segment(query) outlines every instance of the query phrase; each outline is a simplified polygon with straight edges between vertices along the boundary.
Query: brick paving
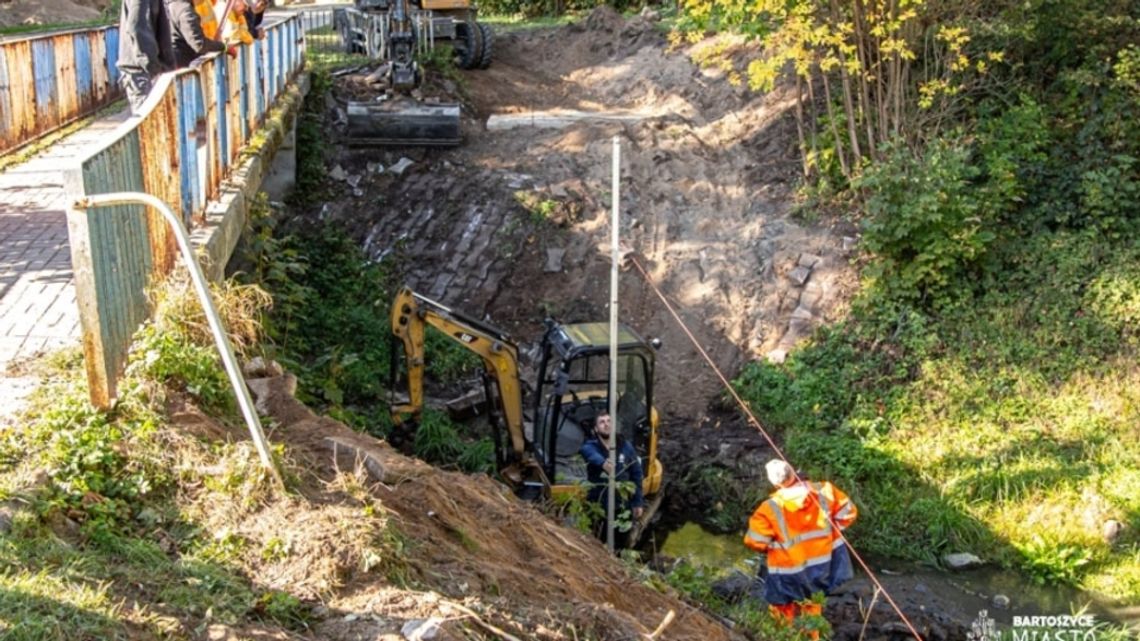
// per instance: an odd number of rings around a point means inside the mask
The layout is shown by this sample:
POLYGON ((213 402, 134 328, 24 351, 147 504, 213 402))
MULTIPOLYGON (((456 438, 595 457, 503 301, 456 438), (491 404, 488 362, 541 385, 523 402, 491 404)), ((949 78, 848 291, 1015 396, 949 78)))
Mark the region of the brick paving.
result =
POLYGON ((56 143, 29 160, 0 173, 0 422, 17 410, 34 385, 34 378, 21 373, 21 364, 55 349, 78 344, 79 330, 66 221, 67 202, 63 187, 63 171, 96 146, 127 117, 124 113, 100 119, 56 143))

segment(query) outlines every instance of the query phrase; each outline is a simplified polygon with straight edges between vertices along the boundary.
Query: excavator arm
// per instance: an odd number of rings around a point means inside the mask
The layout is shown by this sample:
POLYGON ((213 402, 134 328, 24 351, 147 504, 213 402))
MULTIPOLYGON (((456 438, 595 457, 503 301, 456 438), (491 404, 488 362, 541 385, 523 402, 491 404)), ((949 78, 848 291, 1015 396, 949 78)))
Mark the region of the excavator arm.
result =
POLYGON ((513 455, 513 463, 526 459, 526 448, 522 408, 522 393, 518 367, 518 348, 505 333, 479 320, 468 317, 441 304, 418 294, 405 287, 394 298, 391 313, 392 332, 402 341, 408 372, 408 403, 395 406, 391 410, 398 422, 400 416, 410 415, 416 420, 422 412, 424 399, 423 384, 425 368, 425 327, 429 325, 439 330, 460 345, 476 354, 482 359, 488 375, 495 380, 500 398, 500 406, 513 455))

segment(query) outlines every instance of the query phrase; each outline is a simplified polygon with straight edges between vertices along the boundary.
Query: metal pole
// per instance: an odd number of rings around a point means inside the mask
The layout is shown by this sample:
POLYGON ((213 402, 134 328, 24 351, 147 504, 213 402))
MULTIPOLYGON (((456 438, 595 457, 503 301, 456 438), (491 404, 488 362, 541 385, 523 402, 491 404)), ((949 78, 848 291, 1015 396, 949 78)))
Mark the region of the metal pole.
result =
POLYGON ((611 471, 607 491, 607 546, 612 552, 615 548, 615 538, 614 531, 617 464, 616 441, 617 431, 620 427, 617 421, 618 344, 618 298, 620 253, 619 246, 620 160, 620 142, 618 136, 613 137, 613 147, 611 239, 611 257, 609 345, 610 374, 609 379, 609 412, 612 426, 608 444, 611 471))
POLYGON ((180 219, 164 202, 150 194, 131 192, 122 192, 87 196, 74 203, 74 209, 83 210, 125 204, 143 204, 158 210, 168 222, 173 230, 181 253, 206 316, 227 373, 262 463, 270 472, 279 485, 283 485, 281 476, 273 461, 268 443, 243 378, 231 345, 212 300, 205 277, 191 247, 189 237, 180 219))

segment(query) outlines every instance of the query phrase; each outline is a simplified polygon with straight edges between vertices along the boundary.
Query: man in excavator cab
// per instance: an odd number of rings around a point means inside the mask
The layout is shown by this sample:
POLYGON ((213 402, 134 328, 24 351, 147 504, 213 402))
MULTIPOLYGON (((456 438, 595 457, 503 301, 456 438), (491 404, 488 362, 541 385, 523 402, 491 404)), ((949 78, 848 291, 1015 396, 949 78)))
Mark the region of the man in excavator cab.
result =
MULTIPOLYGON (((644 474, 640 459, 632 444, 620 435, 616 435, 616 469, 609 459, 610 452, 608 446, 613 429, 613 422, 610 414, 603 409, 594 420, 593 435, 581 445, 580 454, 587 464, 587 477, 589 484, 586 500, 601 505, 603 514, 607 513, 607 489, 609 478, 613 477, 618 484, 618 499, 615 509, 615 546, 619 548, 628 547, 628 537, 632 524, 642 518, 645 508, 643 489, 644 474)), ((604 517, 596 524, 595 533, 602 540, 606 539, 606 525, 604 517)))

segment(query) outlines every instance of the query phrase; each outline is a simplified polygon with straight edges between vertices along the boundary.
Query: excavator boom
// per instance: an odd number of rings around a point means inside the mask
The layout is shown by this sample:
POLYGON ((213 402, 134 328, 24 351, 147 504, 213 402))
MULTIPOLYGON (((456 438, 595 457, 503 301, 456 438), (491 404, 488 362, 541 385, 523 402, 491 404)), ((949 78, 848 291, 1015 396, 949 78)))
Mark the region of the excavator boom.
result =
POLYGON ((491 404, 501 408, 510 447, 507 458, 517 462, 526 457, 526 446, 522 410, 522 393, 518 367, 518 348, 504 332, 482 321, 466 316, 404 287, 395 297, 391 313, 391 324, 393 332, 402 342, 407 361, 409 403, 394 406, 392 411, 395 416, 410 415, 417 419, 422 412, 424 401, 423 385, 425 368, 425 327, 431 325, 482 359, 488 375, 495 381, 501 402, 491 404))

